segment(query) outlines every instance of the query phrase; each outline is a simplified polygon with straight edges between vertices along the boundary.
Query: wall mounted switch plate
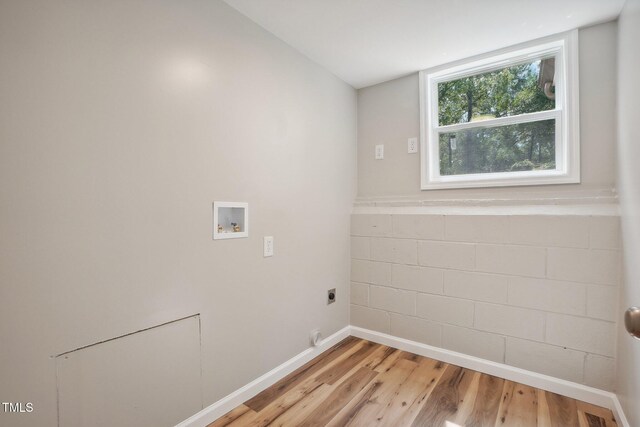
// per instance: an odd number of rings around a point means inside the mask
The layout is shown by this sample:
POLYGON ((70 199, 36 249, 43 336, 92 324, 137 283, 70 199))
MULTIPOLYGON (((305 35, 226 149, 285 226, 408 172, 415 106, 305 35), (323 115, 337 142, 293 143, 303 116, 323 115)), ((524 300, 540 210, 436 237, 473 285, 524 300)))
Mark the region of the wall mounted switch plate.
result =
POLYGON ((375 158, 376 160, 380 160, 384 159, 384 145, 380 144, 375 146, 375 158))
POLYGON ((266 236, 264 237, 263 248, 263 256, 266 257, 270 257, 274 255, 274 240, 273 236, 266 236))

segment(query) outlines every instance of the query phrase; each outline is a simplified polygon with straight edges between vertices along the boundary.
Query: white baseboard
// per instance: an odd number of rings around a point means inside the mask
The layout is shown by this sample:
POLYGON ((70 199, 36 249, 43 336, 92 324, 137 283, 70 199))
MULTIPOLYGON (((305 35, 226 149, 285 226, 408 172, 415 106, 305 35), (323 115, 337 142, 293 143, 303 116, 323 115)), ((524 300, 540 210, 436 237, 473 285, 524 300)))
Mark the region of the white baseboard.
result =
POLYGON ((611 409, 620 427, 630 427, 621 406, 617 396, 613 393, 530 371, 432 346, 374 331, 352 326, 348 326, 323 340, 318 346, 307 349, 270 371, 178 424, 176 427, 204 427, 256 395, 350 335, 427 357, 545 390, 611 409))
POLYGON ((502 378, 566 396, 575 399, 583 401, 612 410, 620 427, 630 427, 623 412, 616 395, 610 392, 522 369, 448 350, 432 346, 374 331, 352 326, 351 335, 374 342, 445 362, 502 378))
POLYGON ((176 425, 176 427, 201 427, 206 426, 267 388, 316 357, 326 350, 338 343, 350 335, 350 327, 349 325, 323 340, 315 347, 309 348, 290 359, 253 381, 249 383, 176 425))
POLYGON ((625 415, 622 407, 618 398, 615 394, 613 397, 613 408, 611 408, 617 422, 618 426, 623 427, 631 427, 625 415))

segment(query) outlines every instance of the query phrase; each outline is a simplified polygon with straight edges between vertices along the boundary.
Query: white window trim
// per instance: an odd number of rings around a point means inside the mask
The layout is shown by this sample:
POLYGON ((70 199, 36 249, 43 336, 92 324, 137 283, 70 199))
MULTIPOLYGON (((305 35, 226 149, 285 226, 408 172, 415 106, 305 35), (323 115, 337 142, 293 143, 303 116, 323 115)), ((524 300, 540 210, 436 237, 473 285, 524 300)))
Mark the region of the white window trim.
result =
POLYGON ((568 32, 478 56, 469 59, 421 71, 419 76, 420 88, 421 162, 421 190, 456 188, 467 188, 536 185, 580 183, 579 94, 578 55, 578 29, 568 32), (521 62, 550 53, 556 54, 556 109, 476 122, 463 123, 445 126, 439 126, 437 114, 438 108, 437 83, 502 68, 513 63, 521 62), (489 127, 526 122, 546 118, 556 118, 556 169, 543 171, 526 171, 491 173, 456 175, 440 175, 438 132, 445 130, 449 132, 468 128, 489 127))

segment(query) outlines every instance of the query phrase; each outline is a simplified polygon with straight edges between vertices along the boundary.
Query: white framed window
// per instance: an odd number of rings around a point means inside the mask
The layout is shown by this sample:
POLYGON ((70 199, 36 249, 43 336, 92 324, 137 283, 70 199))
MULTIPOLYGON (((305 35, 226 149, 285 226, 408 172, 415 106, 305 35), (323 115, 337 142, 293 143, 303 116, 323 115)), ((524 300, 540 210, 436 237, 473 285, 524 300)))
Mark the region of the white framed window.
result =
POLYGON ((421 188, 425 190, 436 189, 577 183, 580 179, 578 88, 578 31, 566 33, 420 72, 421 158, 421 188))

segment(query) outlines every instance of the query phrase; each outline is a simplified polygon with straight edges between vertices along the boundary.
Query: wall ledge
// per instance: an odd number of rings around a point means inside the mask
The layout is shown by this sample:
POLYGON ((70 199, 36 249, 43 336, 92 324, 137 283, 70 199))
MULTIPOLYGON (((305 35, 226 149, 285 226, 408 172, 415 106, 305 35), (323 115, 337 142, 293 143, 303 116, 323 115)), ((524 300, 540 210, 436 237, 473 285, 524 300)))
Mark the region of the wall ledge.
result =
POLYGON ((620 208, 618 204, 606 203, 608 204, 586 204, 564 205, 478 205, 459 206, 453 205, 431 206, 413 206, 409 205, 395 206, 354 206, 351 213, 355 215, 365 214, 422 215, 543 215, 592 216, 620 216, 620 208))
POLYGON ((561 213, 574 211, 583 212, 606 212, 605 215, 617 215, 617 207, 619 203, 618 196, 616 189, 609 186, 594 186, 589 188, 578 190, 548 191, 511 193, 485 192, 480 197, 477 192, 469 191, 459 192, 456 197, 438 197, 437 193, 422 193, 416 196, 395 196, 357 197, 353 204, 354 209, 377 208, 427 208, 435 211, 442 210, 446 213, 453 208, 464 208, 468 210, 489 208, 500 211, 505 210, 509 215, 512 210, 524 209, 528 211, 539 209, 540 213, 558 207, 557 211, 561 213))

